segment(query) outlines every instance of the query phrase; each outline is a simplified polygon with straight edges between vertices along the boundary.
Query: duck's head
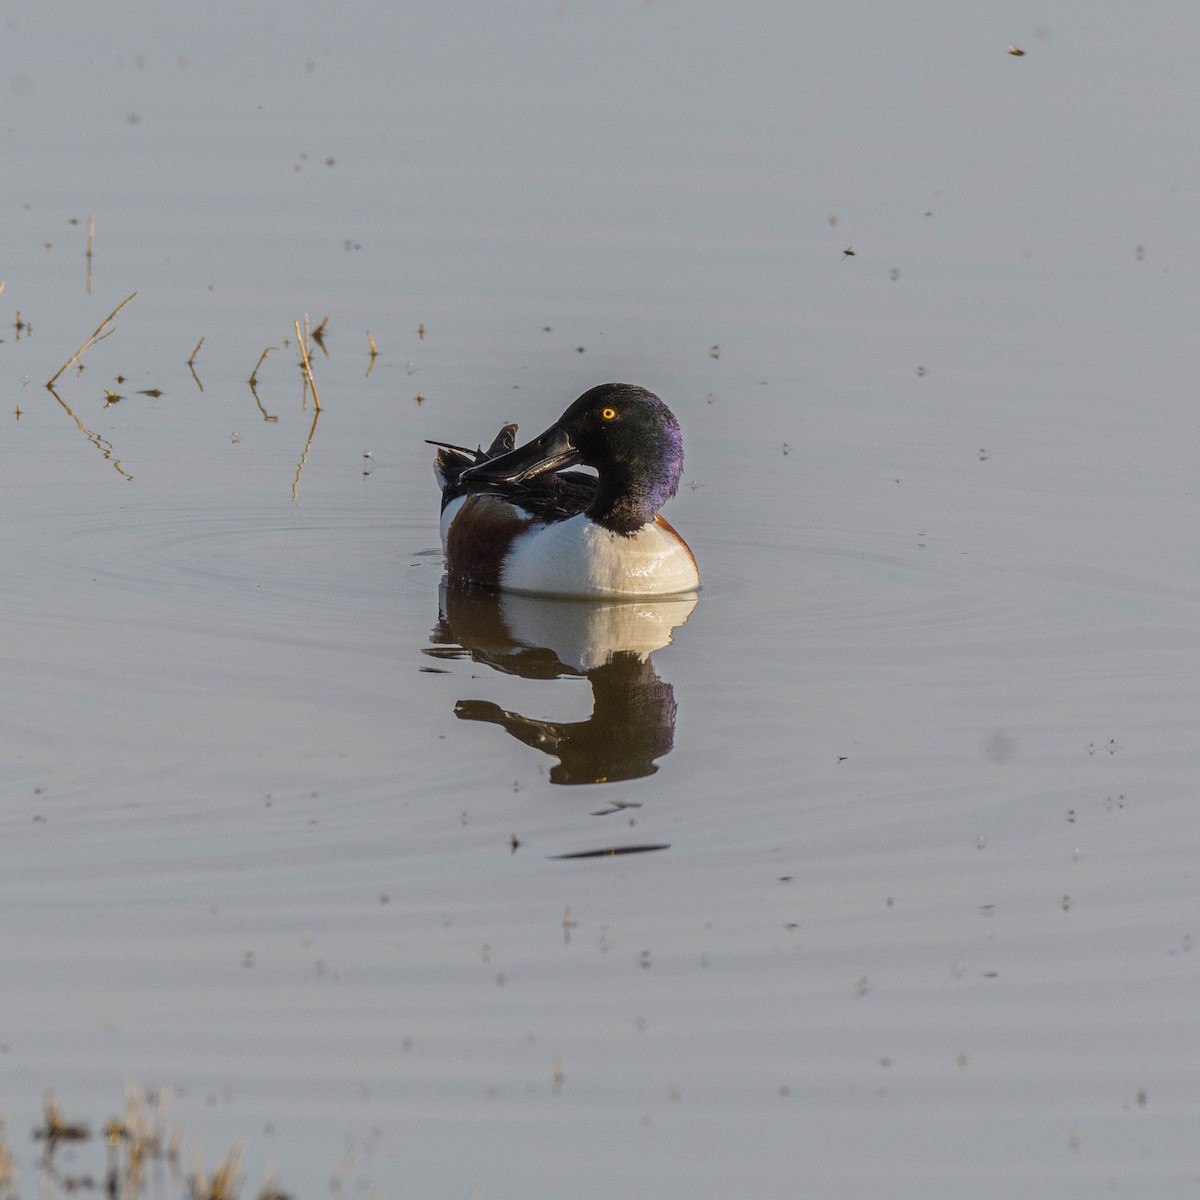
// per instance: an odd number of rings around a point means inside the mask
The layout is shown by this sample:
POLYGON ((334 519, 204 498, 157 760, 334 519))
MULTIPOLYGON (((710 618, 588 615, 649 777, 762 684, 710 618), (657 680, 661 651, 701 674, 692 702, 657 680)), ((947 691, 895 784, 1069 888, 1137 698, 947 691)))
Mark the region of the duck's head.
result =
POLYGON ((651 521, 668 498, 676 493, 682 469, 683 455, 679 425, 673 414, 657 396, 636 385, 612 383, 594 387, 578 398, 548 430, 521 447, 464 471, 461 480, 515 485, 546 472, 580 464, 594 468, 598 477, 597 495, 586 513, 591 520, 617 533, 629 535, 651 521))

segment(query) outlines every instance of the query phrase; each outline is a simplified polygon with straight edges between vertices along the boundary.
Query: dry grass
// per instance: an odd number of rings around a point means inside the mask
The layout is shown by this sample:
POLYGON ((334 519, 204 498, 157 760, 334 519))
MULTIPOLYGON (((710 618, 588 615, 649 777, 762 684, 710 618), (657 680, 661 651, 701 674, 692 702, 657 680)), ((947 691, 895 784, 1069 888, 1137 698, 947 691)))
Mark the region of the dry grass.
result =
POLYGON ((81 357, 91 346, 107 337, 112 333, 113 329, 109 327, 118 313, 139 293, 135 292, 131 294, 108 315, 78 349, 44 386, 52 390, 54 384, 59 378, 70 366, 79 361, 81 357))
POLYGON ((52 1094, 48 1093, 43 1098, 44 1124, 33 1131, 33 1138, 46 1141, 48 1154, 60 1143, 66 1141, 80 1141, 89 1139, 90 1132, 86 1124, 69 1123, 64 1120, 52 1094))
POLYGON ((294 321, 294 327, 301 355, 303 367, 306 377, 308 387, 312 393, 315 408, 318 412, 322 409, 313 377, 310 358, 305 340, 301 335, 299 321, 294 321))
MULTIPOLYGON (((125 1084, 123 1113, 108 1120, 95 1138, 86 1124, 65 1121, 53 1096, 44 1097, 43 1124, 31 1132, 34 1139, 44 1143, 37 1194, 46 1198, 77 1194, 102 1195, 111 1200, 165 1200, 169 1196, 180 1196, 182 1200, 238 1200, 243 1147, 237 1144, 211 1173, 205 1168, 198 1147, 191 1151, 192 1170, 185 1174, 179 1161, 183 1132, 176 1126, 168 1130, 169 1093, 148 1093, 136 1084, 125 1084), (75 1162, 87 1156, 82 1148, 70 1156, 70 1165, 59 1162, 58 1147, 67 1142, 103 1142, 108 1158, 103 1175, 81 1173, 75 1162)), ((20 1200, 16 1164, 5 1141, 3 1124, 0 1120, 0 1200, 20 1200)), ((256 1200, 291 1200, 271 1177, 258 1192, 256 1200)))
POLYGON ((265 348, 255 366, 248 381, 252 389, 256 386, 258 370, 266 359, 274 347, 265 348))
POLYGON ((243 1149, 240 1145, 235 1145, 224 1162, 210 1176, 200 1163, 198 1155, 194 1157, 194 1167, 190 1190, 192 1200, 234 1200, 237 1195, 238 1175, 243 1149))

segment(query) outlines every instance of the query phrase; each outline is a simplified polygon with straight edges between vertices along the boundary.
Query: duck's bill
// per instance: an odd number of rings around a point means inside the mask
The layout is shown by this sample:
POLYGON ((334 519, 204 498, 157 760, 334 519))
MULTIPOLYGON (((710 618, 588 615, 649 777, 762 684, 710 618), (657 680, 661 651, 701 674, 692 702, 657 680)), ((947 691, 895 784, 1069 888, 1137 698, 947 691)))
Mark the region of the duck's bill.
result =
POLYGON ((460 478, 463 483, 473 482, 518 484, 533 477, 574 465, 579 461, 579 453, 566 431, 558 426, 553 426, 538 437, 520 447, 463 471, 460 478))

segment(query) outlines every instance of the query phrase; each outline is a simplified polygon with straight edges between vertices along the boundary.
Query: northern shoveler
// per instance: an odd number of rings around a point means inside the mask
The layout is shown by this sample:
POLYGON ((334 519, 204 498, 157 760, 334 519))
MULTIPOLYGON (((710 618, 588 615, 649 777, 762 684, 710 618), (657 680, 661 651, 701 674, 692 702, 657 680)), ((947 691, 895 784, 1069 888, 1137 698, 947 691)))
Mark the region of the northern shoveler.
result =
POLYGON ((516 424, 505 425, 488 450, 471 450, 440 442, 434 469, 442 489, 441 535, 449 571, 467 580, 505 591, 583 597, 673 595, 695 591, 700 584, 695 560, 687 544, 658 511, 678 489, 683 457, 679 425, 669 408, 648 390, 629 384, 604 384, 586 392, 543 434, 519 448, 515 448, 516 424), (594 468, 596 475, 564 469, 577 464, 594 468))

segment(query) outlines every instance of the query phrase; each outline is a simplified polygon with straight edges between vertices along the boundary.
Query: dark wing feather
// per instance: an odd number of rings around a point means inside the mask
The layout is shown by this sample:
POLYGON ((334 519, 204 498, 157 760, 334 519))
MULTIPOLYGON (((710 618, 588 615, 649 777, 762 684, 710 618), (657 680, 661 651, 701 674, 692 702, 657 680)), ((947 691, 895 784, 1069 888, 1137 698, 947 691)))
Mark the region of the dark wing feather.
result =
POLYGON ((590 507, 597 489, 597 477, 583 472, 565 470, 558 472, 549 472, 535 477, 522 484, 494 489, 481 486, 480 490, 497 490, 515 505, 528 512, 540 521, 551 523, 577 515, 590 507))
POLYGON ((450 443, 427 439, 427 443, 439 448, 435 458, 435 474, 442 489, 442 509, 452 500, 466 493, 469 489, 460 483, 460 476, 464 470, 509 451, 515 447, 515 438, 518 427, 514 422, 503 426, 487 450, 480 448, 472 451, 467 448, 450 443))
POLYGON ((549 523, 568 518, 586 510, 591 504, 597 489, 597 477, 584 472, 568 470, 543 474, 517 485, 472 481, 464 485, 459 479, 464 470, 515 449, 517 424, 506 424, 500 431, 486 451, 481 448, 474 451, 453 444, 431 440, 427 442, 438 447, 435 463, 435 471, 443 488, 442 507, 457 497, 470 493, 499 494, 540 521, 549 523))

